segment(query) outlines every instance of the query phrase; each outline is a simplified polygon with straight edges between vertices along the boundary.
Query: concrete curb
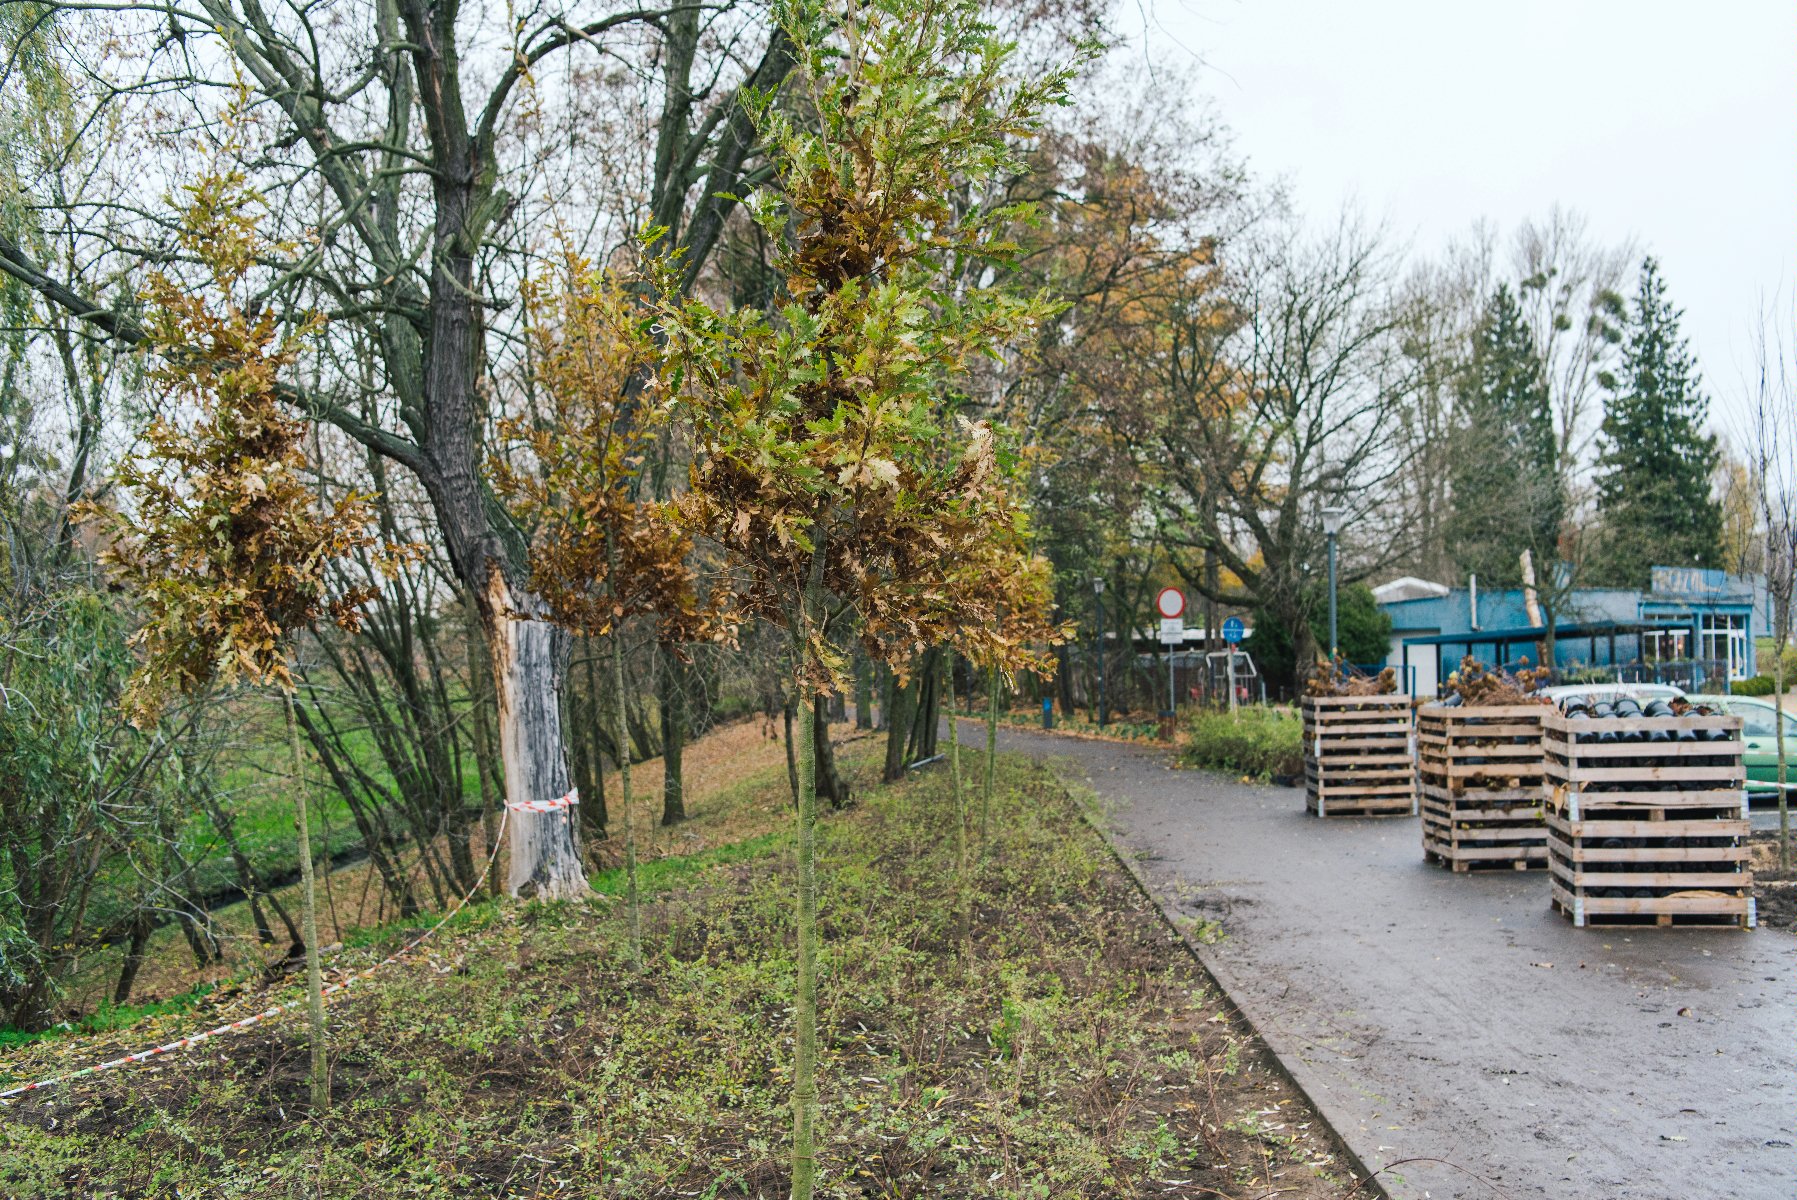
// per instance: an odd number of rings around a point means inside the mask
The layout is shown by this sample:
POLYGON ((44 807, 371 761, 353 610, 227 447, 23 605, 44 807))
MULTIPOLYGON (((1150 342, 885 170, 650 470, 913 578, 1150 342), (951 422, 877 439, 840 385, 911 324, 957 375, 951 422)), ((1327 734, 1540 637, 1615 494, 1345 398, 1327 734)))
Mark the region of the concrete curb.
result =
POLYGON ((1176 916, 1155 892, 1143 871, 1118 845, 1105 821, 1076 792, 1082 790, 1098 795, 1087 780, 1069 779, 1050 760, 1047 765, 1072 793, 1080 809, 1082 820, 1099 836, 1110 853, 1161 918, 1168 930, 1179 940, 1201 971, 1227 1000, 1233 1016, 1260 1039, 1282 1075, 1304 1097, 1328 1125, 1356 1173, 1357 1194, 1395 1200, 1343 1132, 1345 1115, 1336 1107, 1294 1047, 1282 1046, 1279 1039, 1262 1032, 1234 999, 1236 992, 1230 972, 1211 961, 1204 952, 1204 948, 1179 926, 1176 916))

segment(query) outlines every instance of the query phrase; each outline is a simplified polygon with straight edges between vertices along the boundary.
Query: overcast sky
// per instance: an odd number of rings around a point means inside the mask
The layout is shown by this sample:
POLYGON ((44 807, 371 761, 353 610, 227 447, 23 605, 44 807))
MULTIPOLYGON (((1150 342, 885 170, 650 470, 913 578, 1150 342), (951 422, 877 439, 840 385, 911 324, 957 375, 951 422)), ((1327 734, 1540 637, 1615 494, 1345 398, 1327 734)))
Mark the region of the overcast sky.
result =
POLYGON ((1523 218, 1544 216, 1555 203, 1584 214, 1594 237, 1609 244, 1631 240, 1658 258, 1710 387, 1717 426, 1737 427, 1759 307, 1779 297, 1788 324, 1797 263, 1797 5, 1788 0, 1728 0, 1710 5, 1649 0, 1510 0, 1503 4, 1418 0, 1142 0, 1124 24, 1149 62, 1204 65, 1197 76, 1257 176, 1285 178, 1301 211, 1324 220, 1351 199, 1426 254, 1484 217, 1506 235, 1523 218))

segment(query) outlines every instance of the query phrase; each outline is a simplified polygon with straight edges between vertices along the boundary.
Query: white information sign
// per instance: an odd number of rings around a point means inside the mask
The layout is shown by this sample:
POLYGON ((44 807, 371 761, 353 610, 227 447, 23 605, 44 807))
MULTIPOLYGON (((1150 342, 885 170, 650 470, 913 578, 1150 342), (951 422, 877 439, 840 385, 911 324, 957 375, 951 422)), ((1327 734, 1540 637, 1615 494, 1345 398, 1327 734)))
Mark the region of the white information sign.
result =
POLYGON ((1160 626, 1160 643, 1171 646, 1182 646, 1185 640, 1185 629, 1183 617, 1162 618, 1160 626))

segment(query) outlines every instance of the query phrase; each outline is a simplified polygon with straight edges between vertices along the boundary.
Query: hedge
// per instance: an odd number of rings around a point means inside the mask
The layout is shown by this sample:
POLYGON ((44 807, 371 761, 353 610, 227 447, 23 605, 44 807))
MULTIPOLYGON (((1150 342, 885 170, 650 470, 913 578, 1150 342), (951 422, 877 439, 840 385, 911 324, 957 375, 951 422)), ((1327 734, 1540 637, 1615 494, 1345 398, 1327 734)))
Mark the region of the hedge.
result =
POLYGON ((1238 774, 1267 778, 1277 775, 1300 775, 1303 770, 1301 720, 1280 710, 1255 706, 1238 709, 1234 716, 1225 711, 1203 712, 1189 723, 1189 741, 1183 756, 1189 764, 1222 769, 1238 774))

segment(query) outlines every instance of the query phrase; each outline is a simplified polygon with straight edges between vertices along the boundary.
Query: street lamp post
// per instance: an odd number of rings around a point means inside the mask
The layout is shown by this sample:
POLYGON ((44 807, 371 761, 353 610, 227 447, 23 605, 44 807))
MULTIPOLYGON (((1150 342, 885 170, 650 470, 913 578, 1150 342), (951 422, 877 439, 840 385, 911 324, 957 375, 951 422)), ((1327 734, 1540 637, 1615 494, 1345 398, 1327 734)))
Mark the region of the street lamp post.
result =
POLYGON ((1095 576, 1092 581, 1096 610, 1097 638, 1098 690, 1097 723, 1101 731, 1105 728, 1108 716, 1106 696, 1106 682, 1104 613, 1102 603, 1105 584, 1103 578, 1095 576))
POLYGON ((1342 506, 1332 505, 1323 510, 1322 515, 1325 533, 1327 537, 1328 563, 1330 660, 1333 665, 1338 654, 1337 547, 1338 537, 1346 511, 1342 506))

